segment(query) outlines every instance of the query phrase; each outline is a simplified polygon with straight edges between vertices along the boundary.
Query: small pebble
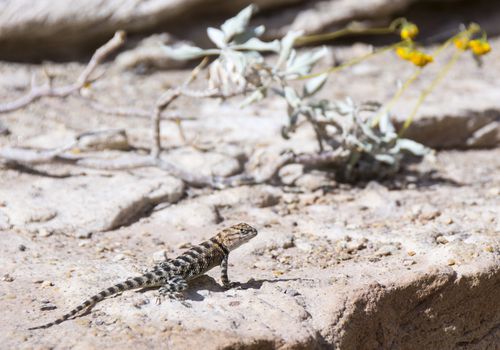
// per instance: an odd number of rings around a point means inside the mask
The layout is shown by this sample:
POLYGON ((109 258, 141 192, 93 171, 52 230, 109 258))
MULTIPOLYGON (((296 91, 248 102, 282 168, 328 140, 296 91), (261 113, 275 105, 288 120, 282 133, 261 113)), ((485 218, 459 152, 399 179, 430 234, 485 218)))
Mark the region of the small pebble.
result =
POLYGON ((52 235, 52 232, 44 228, 42 228, 38 230, 38 236, 43 237, 48 237, 52 235))
POLYGON ((411 250, 406 253, 410 256, 412 256, 416 255, 416 252, 412 250, 411 250))
POLYGON ((6 282, 10 282, 14 281, 14 278, 9 274, 5 274, 4 276, 3 274, 2 280, 6 282))
POLYGON ((115 262, 120 261, 125 259, 125 255, 123 254, 118 254, 114 257, 113 257, 112 261, 115 262))
POLYGON ((164 262, 167 258, 167 251, 163 249, 155 252, 152 257, 154 262, 157 263, 164 262))
POLYGON ((184 243, 177 246, 179 247, 177 248, 182 249, 188 249, 194 246, 190 243, 184 243))
POLYGON ((99 326, 104 324, 104 321, 101 319, 97 319, 99 320, 94 321, 94 324, 99 326))
POLYGON ((453 259, 448 259, 447 261, 447 265, 450 266, 452 266, 456 264, 456 261, 453 259))
POLYGON ((146 298, 138 300, 133 303, 133 306, 139 309, 143 306, 149 304, 150 302, 150 300, 146 298))
POLYGON ((439 236, 436 238, 436 242, 439 244, 447 244, 449 241, 443 236, 439 236))
POLYGON ((21 243, 18 247, 19 250, 21 251, 25 251, 26 250, 26 246, 22 244, 21 243))
POLYGON ((493 253, 494 252, 494 248, 490 245, 486 245, 488 246, 485 246, 484 250, 487 252, 493 253))
POLYGON ((385 245, 381 247, 375 252, 376 256, 388 256, 393 254, 397 249, 397 248, 391 245, 385 245))
POLYGON ((284 292, 284 293, 293 297, 296 296, 300 295, 300 293, 296 290, 291 288, 287 288, 284 292))
POLYGON ((488 192, 489 195, 495 197, 500 196, 500 187, 495 187, 497 188, 491 188, 488 192))
POLYGON ((55 286, 54 285, 51 281, 44 280, 46 281, 41 282, 41 287, 46 288, 51 286, 55 286))
POLYGON ((410 266, 416 264, 416 261, 412 259, 404 259, 402 262, 403 266, 410 266))
POLYGON ((444 224, 449 225, 450 225, 454 222, 452 218, 448 216, 443 216, 445 217, 442 217, 440 221, 444 224))
POLYGON ((303 309, 302 308, 299 312, 299 319, 303 321, 310 318, 311 316, 307 310, 303 309))

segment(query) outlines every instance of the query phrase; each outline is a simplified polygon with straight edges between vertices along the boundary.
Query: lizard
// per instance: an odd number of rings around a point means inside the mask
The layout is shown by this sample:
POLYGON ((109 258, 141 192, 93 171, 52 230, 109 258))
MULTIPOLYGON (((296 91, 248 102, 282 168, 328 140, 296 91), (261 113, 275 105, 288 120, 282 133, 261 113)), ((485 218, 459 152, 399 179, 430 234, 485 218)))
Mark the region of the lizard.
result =
POLYGON ((217 266, 221 265, 221 282, 226 289, 234 287, 236 283, 230 281, 228 277, 228 254, 257 235, 257 230, 246 223, 240 223, 221 230, 208 240, 187 250, 176 258, 167 260, 154 266, 152 270, 146 272, 140 276, 127 279, 108 288, 91 297, 55 321, 38 326, 29 328, 31 330, 48 328, 61 323, 73 317, 84 310, 88 310, 100 301, 128 290, 156 287, 160 287, 158 291, 158 301, 167 296, 175 299, 177 295, 187 289, 189 281, 202 275, 217 266))

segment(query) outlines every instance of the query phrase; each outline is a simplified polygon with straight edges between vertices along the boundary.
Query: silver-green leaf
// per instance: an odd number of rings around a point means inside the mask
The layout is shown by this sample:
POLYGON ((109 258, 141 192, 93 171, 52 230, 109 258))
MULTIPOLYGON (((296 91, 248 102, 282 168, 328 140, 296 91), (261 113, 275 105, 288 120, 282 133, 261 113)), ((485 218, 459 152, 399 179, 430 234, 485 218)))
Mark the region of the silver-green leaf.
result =
POLYGON ((207 34, 210 39, 217 47, 222 48, 226 47, 226 43, 227 45, 225 34, 221 30, 214 28, 211 27, 207 28, 207 34))
POLYGON ((383 163, 389 164, 391 165, 395 164, 396 160, 395 160, 394 156, 393 156, 386 154, 377 154, 373 157, 375 157, 375 159, 383 163))
POLYGON ((406 150, 417 156, 422 156, 426 155, 429 151, 429 149, 423 145, 419 143, 409 139, 399 139, 397 143, 397 144, 401 150, 406 150))
POLYGON ((222 24, 221 29, 224 33, 227 41, 228 43, 235 35, 243 33, 248 25, 249 22, 252 15, 256 9, 255 5, 250 5, 238 13, 235 17, 227 20, 222 24))
POLYGON ((220 53, 220 50, 214 49, 206 50, 200 49, 202 48, 186 45, 181 45, 183 46, 175 47, 167 46, 163 46, 164 51, 167 56, 175 60, 188 60, 202 57, 212 55, 216 55, 220 53))
POLYGON ((276 64, 276 67, 279 67, 283 65, 289 58, 292 51, 295 40, 299 37, 303 35, 304 31, 300 30, 301 31, 291 31, 286 34, 281 41, 281 48, 279 58, 276 64))
POLYGON ((288 86, 287 85, 284 89, 284 92, 285 98, 290 106, 295 109, 299 108, 301 104, 301 100, 297 95, 294 89, 288 86))
POLYGON ((258 89, 254 91, 247 97, 246 97, 240 105, 240 108, 245 107, 251 104, 259 101, 265 98, 265 92, 267 92, 263 89, 258 89))
POLYGON ((308 97, 313 95, 323 87, 326 82, 328 77, 328 73, 324 73, 316 77, 309 79, 305 84, 303 90, 303 95, 304 97, 308 97))
POLYGON ((262 51, 266 51, 279 52, 280 48, 280 44, 278 40, 275 40, 271 42, 264 42, 257 38, 251 38, 246 42, 242 44, 238 45, 234 45, 230 47, 237 50, 245 50, 262 51))
POLYGON ((286 70, 286 74, 296 74, 300 76, 309 74, 311 70, 315 63, 316 63, 321 59, 327 54, 327 49, 323 47, 322 49, 311 52, 306 52, 294 58, 290 63, 289 59, 289 64, 286 70))
POLYGON ((395 129, 390 119, 389 113, 385 112, 380 116, 379 124, 379 128, 380 132, 385 133, 383 134, 390 133, 395 133, 395 129))

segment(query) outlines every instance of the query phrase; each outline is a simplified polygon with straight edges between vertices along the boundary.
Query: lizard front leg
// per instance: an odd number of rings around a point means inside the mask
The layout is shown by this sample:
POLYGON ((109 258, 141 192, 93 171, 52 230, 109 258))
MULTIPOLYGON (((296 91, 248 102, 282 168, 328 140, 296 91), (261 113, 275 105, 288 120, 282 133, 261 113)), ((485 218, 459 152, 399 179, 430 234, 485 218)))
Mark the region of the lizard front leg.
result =
POLYGON ((228 277, 228 258, 229 254, 225 255, 221 263, 221 280, 224 288, 228 289, 233 288, 239 285, 239 283, 235 282, 231 282, 228 277))

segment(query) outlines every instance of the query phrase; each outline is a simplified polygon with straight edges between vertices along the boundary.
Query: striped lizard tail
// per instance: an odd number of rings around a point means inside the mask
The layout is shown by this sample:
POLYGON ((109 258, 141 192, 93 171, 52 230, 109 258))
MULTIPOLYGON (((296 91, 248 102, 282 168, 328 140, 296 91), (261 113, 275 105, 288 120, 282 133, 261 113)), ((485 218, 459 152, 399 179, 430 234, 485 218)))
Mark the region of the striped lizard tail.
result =
POLYGON ((146 274, 143 276, 132 278, 108 288, 93 296, 85 301, 69 312, 58 319, 52 322, 39 326, 28 328, 28 330, 43 329, 48 328, 61 323, 67 320, 77 314, 81 311, 89 308, 106 298, 120 293, 125 291, 139 288, 144 287, 151 285, 153 276, 150 274, 146 274))

